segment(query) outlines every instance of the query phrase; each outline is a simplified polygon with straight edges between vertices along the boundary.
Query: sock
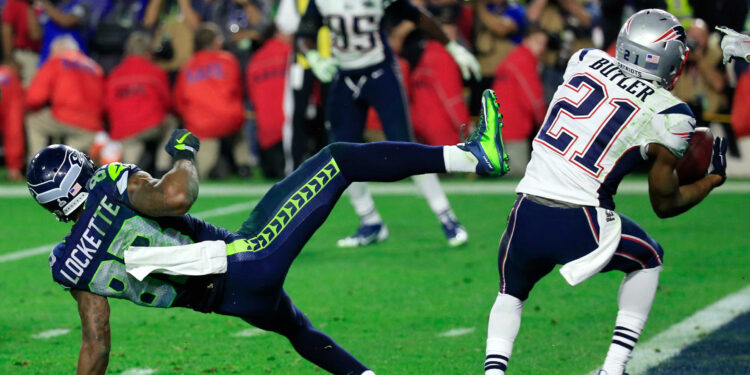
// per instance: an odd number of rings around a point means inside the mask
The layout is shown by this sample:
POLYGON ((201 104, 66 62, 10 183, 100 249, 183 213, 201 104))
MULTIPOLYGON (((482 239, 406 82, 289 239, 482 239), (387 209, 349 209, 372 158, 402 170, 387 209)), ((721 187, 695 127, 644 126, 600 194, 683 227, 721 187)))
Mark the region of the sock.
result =
POLYGON ((627 274, 622 283, 618 295, 618 303, 619 309, 616 320, 613 338, 602 369, 606 371, 608 375, 622 375, 629 359, 647 320, 655 295, 658 284, 659 273, 663 267, 654 268, 635 271, 627 274))
POLYGON ((443 156, 446 172, 475 172, 478 161, 476 157, 470 152, 462 150, 456 146, 443 146, 443 156))
POLYGON ((514 341, 519 332, 523 305, 523 301, 511 295, 499 293, 490 313, 486 351, 485 368, 485 375, 504 375, 507 368, 508 361, 511 355, 514 341))
POLYGON ((427 201, 431 209, 436 216, 438 216, 443 213, 448 212, 452 213, 449 202, 445 194, 440 185, 439 180, 436 174, 432 173, 430 174, 416 175, 411 177, 427 201))
POLYGON ((352 204, 357 214, 360 218, 361 225, 372 225, 382 223, 382 219, 377 210, 373 199, 367 184, 362 182, 353 182, 347 190, 352 204))

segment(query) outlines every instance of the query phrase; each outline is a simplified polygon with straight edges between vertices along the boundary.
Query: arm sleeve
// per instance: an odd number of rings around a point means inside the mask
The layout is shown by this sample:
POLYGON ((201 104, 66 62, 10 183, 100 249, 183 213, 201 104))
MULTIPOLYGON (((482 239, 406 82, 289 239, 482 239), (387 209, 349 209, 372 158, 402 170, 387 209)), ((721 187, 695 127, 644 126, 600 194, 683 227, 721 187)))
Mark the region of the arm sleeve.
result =
POLYGON ((26 95, 26 103, 27 107, 33 110, 39 109, 48 103, 51 99, 51 95, 54 84, 54 78, 57 74, 58 70, 58 61, 54 60, 48 60, 38 71, 31 82, 26 95))
POLYGON ((318 31, 323 25, 323 19, 321 14, 319 11, 315 0, 310 0, 306 10, 300 21, 296 36, 298 38, 306 38, 316 40, 318 31))
POLYGON ((406 19, 411 21, 418 24, 421 14, 420 10, 408 0, 384 0, 383 3, 386 12, 400 19, 406 19))

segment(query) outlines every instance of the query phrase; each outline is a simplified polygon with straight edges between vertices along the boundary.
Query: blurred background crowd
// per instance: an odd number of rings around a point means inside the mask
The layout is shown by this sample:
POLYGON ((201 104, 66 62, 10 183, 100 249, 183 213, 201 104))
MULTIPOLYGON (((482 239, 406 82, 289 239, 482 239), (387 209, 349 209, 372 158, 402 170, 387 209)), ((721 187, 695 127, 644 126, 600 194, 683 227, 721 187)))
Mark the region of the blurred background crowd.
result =
MULTIPOLYGON (((2 0, 2 64, 0 68, 0 125, 2 129, 2 155, 9 180, 23 180, 23 168, 30 157, 47 144, 63 142, 90 153, 100 163, 119 161, 138 164, 157 174, 171 167, 161 147, 173 128, 185 127, 202 140, 197 166, 202 178, 246 177, 257 172, 268 178, 281 178, 328 142, 325 126, 326 85, 314 79, 304 58, 295 52, 294 35, 308 0, 2 0)), ((564 71, 568 57, 580 48, 600 48, 614 55, 616 37, 624 18, 643 8, 663 8, 678 17, 685 27, 691 52, 684 71, 673 93, 690 105, 700 125, 730 137, 730 175, 750 175, 750 104, 750 74, 746 63, 736 61, 724 66, 715 26, 724 25, 739 31, 746 29, 748 0, 474 0, 411 0, 430 11, 440 21, 448 35, 474 53, 480 63, 482 79, 464 81, 454 61, 441 44, 426 39, 409 21, 387 18, 383 25, 400 63, 417 140, 430 144, 454 144, 460 141, 461 125, 476 120, 482 89, 495 88, 505 117, 504 136, 514 174, 521 175, 530 155, 531 142, 564 71)), ((369 140, 382 139, 377 116, 372 112, 367 125, 369 140)), ((330 35, 324 28, 317 34, 321 54, 330 54, 330 35)))

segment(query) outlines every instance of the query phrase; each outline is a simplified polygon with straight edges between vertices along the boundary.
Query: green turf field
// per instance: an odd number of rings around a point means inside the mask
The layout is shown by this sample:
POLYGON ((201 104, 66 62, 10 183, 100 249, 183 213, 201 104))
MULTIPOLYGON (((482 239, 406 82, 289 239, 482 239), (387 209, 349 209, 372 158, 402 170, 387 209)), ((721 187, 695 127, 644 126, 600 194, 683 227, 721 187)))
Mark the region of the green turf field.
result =
MULTIPOLYGON (((436 220, 421 197, 408 195, 375 195, 378 206, 390 229, 391 237, 385 243, 362 249, 336 249, 335 240, 353 232, 357 221, 347 201, 342 201, 303 251, 290 271, 285 289, 316 326, 332 337, 379 374, 478 374, 482 372, 487 315, 497 293, 497 246, 514 196, 510 194, 449 194, 453 207, 470 234, 470 245, 459 249, 448 249, 436 220), (465 329, 470 332, 455 336, 440 336, 453 329, 465 329)), ((245 374, 319 374, 323 372, 299 357, 281 336, 247 330, 250 326, 236 319, 179 309, 162 310, 139 307, 125 301, 111 301, 112 351, 109 373, 118 374, 133 368, 154 369, 160 374, 240 373, 245 374)), ((652 213, 645 194, 628 194, 617 197, 618 211, 635 219, 664 246, 665 268, 655 304, 641 342, 727 294, 746 286, 750 262, 747 233, 750 216, 749 195, 737 193, 713 196, 678 219, 660 220, 652 213)), ((538 285, 525 305, 523 323, 509 367, 509 374, 583 374, 600 364, 608 347, 616 311, 616 293, 622 274, 612 273, 598 276, 573 289, 556 271, 538 285)), ((80 325, 74 300, 51 280, 45 254, 0 263, 0 374, 74 374, 80 339, 80 325), (47 339, 33 338, 35 334, 54 329, 70 329, 70 333, 47 339)), ((59 241, 69 228, 35 205, 32 199, 24 197, 0 198, 0 255, 59 241)), ((199 212, 258 199, 253 197, 201 197, 190 212, 199 212)), ((236 230, 247 215, 243 212, 212 217, 207 221, 236 230)))

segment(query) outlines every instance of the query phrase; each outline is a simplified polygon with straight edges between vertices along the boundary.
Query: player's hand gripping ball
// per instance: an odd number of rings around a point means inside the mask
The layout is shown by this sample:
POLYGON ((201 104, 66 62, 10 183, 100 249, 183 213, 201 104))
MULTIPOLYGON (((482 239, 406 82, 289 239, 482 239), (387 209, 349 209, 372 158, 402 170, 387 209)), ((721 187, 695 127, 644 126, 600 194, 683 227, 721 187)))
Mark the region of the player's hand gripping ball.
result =
POLYGON ((695 132, 684 155, 677 161, 676 168, 680 185, 690 184, 704 177, 707 173, 712 161, 712 155, 714 139, 712 132, 707 127, 697 127, 695 132))
POLYGON ((190 132, 184 129, 175 129, 171 135, 169 140, 165 146, 165 150, 175 159, 187 159, 193 161, 200 147, 200 142, 198 138, 190 132))

